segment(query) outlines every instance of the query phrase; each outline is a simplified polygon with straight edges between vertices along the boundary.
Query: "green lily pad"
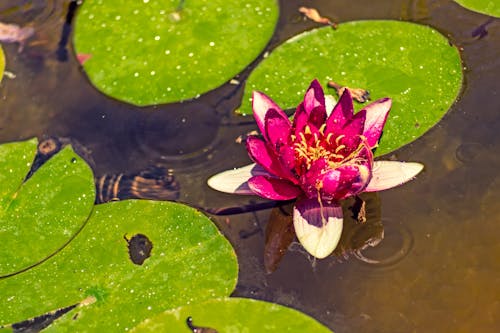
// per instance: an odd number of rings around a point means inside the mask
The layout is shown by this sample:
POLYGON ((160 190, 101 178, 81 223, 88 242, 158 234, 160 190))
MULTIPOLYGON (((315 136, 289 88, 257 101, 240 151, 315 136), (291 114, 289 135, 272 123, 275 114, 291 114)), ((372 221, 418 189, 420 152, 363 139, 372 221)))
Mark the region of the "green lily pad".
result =
MULTIPOLYGON (((294 108, 300 103, 308 86, 314 78, 318 78, 325 88, 328 81, 332 80, 339 84, 353 88, 363 88, 369 90, 373 101, 387 96, 393 99, 393 105, 376 155, 381 155, 392 151, 418 138, 441 119, 456 99, 462 84, 461 60, 457 49, 449 44, 448 40, 434 29, 424 26, 411 23, 394 21, 357 21, 340 24, 337 30, 327 27, 306 32, 292 38, 273 51, 251 74, 247 82, 240 112, 244 114, 251 114, 251 94, 254 89, 264 92, 283 108, 294 108)), ((336 95, 335 89, 328 88, 325 93, 336 95)), ((357 111, 364 105, 356 104, 357 111)))
POLYGON ((480 13, 486 14, 491 16, 500 17, 500 2, 497 0, 455 0, 457 3, 466 8, 480 13))
POLYGON ((112 97, 140 106, 171 102, 194 98, 221 85, 236 75, 258 56, 270 39, 278 19, 278 7, 276 0, 226 1, 221 0, 199 1, 170 0, 160 1, 156 0, 128 1, 125 6, 121 0, 92 1, 88 0, 83 3, 76 20, 74 39, 76 53, 92 55, 83 65, 92 83, 102 92, 112 97))
POLYGON ((45 331, 70 332, 121 332, 136 325, 145 319, 168 309, 217 297, 227 296, 235 287, 238 269, 235 254, 230 244, 207 217, 194 209, 178 203, 130 200, 97 205, 86 225, 70 244, 53 257, 32 269, 0 281, 0 324, 14 323, 82 302, 86 304, 77 307, 50 325, 45 331))
POLYGON ((0 44, 0 81, 1 83, 4 74, 5 66, 5 56, 2 48, 0 44))
MULTIPOLYGON (((198 302, 173 310, 165 312, 143 322, 133 329, 133 333, 146 332, 166 332, 189 333, 194 331, 189 328, 186 322, 189 316, 192 320, 192 325, 196 327, 211 328, 221 333, 228 332, 262 333, 267 332, 287 332, 332 333, 329 329, 310 317, 296 310, 276 304, 256 300, 240 298, 223 298, 202 302, 198 302)), ((199 332, 206 332, 200 329, 199 332)))
POLYGON ((2 242, 0 249, 0 277, 16 273, 33 265, 53 254, 71 239, 81 227, 91 212, 95 198, 95 186, 92 172, 86 163, 69 147, 54 156, 39 169, 25 183, 24 180, 30 168, 36 152, 37 143, 36 139, 23 142, 0 145, 0 181, 2 185, 0 191, 0 238, 2 242))

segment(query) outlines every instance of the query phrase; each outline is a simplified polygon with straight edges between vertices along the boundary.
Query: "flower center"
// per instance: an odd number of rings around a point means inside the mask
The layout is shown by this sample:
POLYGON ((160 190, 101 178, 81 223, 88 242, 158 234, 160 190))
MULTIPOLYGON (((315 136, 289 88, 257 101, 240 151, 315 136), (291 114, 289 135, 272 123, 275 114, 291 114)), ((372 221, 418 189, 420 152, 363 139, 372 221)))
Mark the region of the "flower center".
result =
POLYGON ((312 132, 310 127, 307 125, 302 132, 300 132, 298 137, 292 136, 296 161, 296 167, 299 174, 310 169, 313 163, 318 160, 323 159, 327 162, 330 169, 335 169, 343 165, 356 164, 360 164, 367 161, 361 153, 365 148, 369 150, 365 138, 361 135, 359 135, 360 140, 355 149, 345 144, 348 138, 343 134, 335 136, 332 132, 325 136, 324 132, 325 124, 318 130, 312 132))

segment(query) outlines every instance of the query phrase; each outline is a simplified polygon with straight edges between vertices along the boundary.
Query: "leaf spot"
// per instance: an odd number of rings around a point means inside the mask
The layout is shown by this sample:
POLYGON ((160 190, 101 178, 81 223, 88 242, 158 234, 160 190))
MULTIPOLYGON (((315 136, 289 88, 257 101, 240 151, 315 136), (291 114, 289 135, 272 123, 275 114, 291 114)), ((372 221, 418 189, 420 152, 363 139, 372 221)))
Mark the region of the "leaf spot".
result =
POLYGON ((153 246, 152 242, 150 241, 148 237, 142 234, 137 234, 129 239, 124 234, 124 238, 127 242, 129 254, 129 257, 132 262, 137 265, 142 265, 146 259, 150 257, 153 246))

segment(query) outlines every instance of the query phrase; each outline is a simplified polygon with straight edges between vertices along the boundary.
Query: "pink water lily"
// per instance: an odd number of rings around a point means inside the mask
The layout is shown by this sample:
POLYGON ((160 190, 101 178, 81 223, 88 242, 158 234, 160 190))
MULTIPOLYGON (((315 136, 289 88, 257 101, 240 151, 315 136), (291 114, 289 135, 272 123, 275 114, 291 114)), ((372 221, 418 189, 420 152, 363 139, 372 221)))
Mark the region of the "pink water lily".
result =
POLYGON ((354 113, 352 98, 347 88, 334 107, 330 96, 325 97, 319 82, 315 80, 311 84, 305 95, 303 102, 298 106, 292 123, 278 105, 263 93, 253 92, 253 108, 254 116, 263 137, 251 136, 247 138, 246 145, 249 155, 255 163, 245 167, 220 173, 209 179, 208 183, 212 188, 225 192, 243 194, 254 194, 273 200, 287 200, 296 199, 293 216, 294 226, 299 241, 310 254, 318 258, 323 258, 329 255, 337 245, 342 231, 343 217, 339 201, 365 191, 379 191, 399 185, 411 179, 423 169, 422 164, 390 161, 374 161, 372 151, 377 145, 391 107, 391 101, 388 97, 367 105, 362 111, 354 113))

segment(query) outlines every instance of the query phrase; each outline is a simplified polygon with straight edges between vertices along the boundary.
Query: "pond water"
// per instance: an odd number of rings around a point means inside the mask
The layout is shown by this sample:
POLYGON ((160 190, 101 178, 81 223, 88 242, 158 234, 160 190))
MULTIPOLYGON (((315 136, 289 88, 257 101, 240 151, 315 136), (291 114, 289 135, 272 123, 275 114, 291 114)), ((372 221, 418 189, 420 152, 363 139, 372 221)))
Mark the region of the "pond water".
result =
MULTIPOLYGON (((473 38, 471 32, 489 20, 487 16, 469 11, 448 0, 319 0, 311 2, 310 6, 333 13, 337 22, 365 19, 399 19, 428 25, 438 30, 460 49, 464 67, 464 85, 459 99, 437 125, 416 141, 390 154, 390 158, 423 162, 426 171, 410 184, 379 194, 384 237, 380 243, 363 251, 364 261, 352 256, 347 259, 330 258, 314 262, 294 243, 274 273, 267 274, 263 264, 264 230, 270 214, 270 209, 229 216, 214 216, 214 220, 236 249, 240 266, 239 281, 234 295, 268 300, 296 308, 316 318, 336 332, 500 332, 500 244, 496 239, 500 213, 499 197, 500 101, 500 19, 490 19, 484 38, 473 38)), ((116 101, 101 94, 90 83, 76 60, 70 42, 66 47, 69 53, 67 61, 61 61, 61 34, 69 1, 43 0, 3 0, 0 6, 0 21, 21 24, 33 23, 38 43, 28 44, 21 53, 16 45, 4 45, 8 71, 15 74, 15 79, 4 78, 0 88, 0 143, 34 137, 70 137, 87 149, 96 175, 136 172, 155 164, 173 169, 181 189, 179 201, 201 207, 212 208, 252 204, 256 198, 232 196, 215 192, 207 187, 206 179, 217 172, 250 163, 244 147, 236 143, 234 138, 256 128, 252 119, 233 115, 242 95, 242 88, 228 83, 193 101, 140 108, 116 101)), ((279 24, 268 49, 272 49, 288 38, 318 25, 297 19, 300 0, 280 1, 281 10, 279 24)), ((249 72, 247 68, 239 77, 243 82, 249 72)))

